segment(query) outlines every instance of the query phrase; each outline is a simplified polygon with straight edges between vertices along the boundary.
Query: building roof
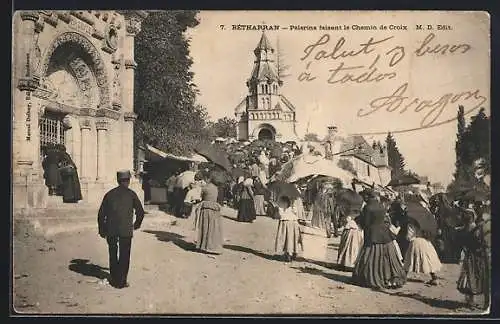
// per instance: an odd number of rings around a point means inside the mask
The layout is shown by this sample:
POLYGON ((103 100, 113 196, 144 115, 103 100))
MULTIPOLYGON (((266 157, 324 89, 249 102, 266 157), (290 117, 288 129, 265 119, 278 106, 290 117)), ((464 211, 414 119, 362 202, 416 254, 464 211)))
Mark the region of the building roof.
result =
POLYGON ((270 42, 265 33, 264 31, 261 36, 261 38, 255 49, 255 52, 257 52, 260 50, 273 50, 274 52, 274 48, 272 47, 270 42))
POLYGON ((251 75, 250 79, 252 80, 265 81, 269 80, 274 81, 279 81, 279 78, 277 73, 272 65, 267 61, 262 61, 258 60, 254 65, 251 75))
MULTIPOLYGON (((274 104, 274 106, 272 110, 278 110, 288 112, 294 112, 297 110, 296 109, 292 103, 283 95, 279 95, 279 101, 274 104)), ((247 100, 245 96, 235 108, 235 114, 239 114, 245 112, 247 107, 246 102, 247 100)))
MULTIPOLYGON (((296 110, 296 109, 292 103, 283 95, 280 95, 280 96, 282 100, 281 100, 288 109, 289 110, 293 112, 297 111, 296 110)), ((281 104, 280 107, 281 109, 281 104)))
POLYGON ((374 165, 378 167, 386 165, 385 160, 381 158, 379 152, 370 145, 368 143, 363 136, 359 135, 354 135, 346 138, 343 143, 340 150, 342 152, 341 156, 354 156, 366 162, 374 165))

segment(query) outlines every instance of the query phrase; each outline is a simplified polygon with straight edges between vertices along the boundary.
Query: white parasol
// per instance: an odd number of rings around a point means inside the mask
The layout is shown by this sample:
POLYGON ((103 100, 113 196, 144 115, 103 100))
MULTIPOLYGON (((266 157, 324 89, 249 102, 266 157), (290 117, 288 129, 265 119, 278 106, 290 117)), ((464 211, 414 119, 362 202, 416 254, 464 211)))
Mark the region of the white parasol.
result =
POLYGON ((313 175, 320 175, 332 177, 340 179, 345 186, 349 186, 354 176, 348 172, 338 167, 334 161, 326 159, 320 156, 315 156, 305 155, 293 161, 292 174, 287 180, 287 182, 295 182, 300 179, 313 175))

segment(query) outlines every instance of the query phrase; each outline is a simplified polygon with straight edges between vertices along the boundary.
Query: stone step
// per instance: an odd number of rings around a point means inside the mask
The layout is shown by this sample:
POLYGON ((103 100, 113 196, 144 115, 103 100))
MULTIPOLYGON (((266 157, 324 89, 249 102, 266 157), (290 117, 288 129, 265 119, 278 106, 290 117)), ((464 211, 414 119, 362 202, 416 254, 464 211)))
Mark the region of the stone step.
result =
MULTIPOLYGON (((50 236, 61 233, 68 233, 86 230, 93 230, 97 232, 97 211, 87 212, 79 210, 80 213, 76 215, 67 213, 61 210, 44 211, 47 212, 53 212, 52 216, 46 216, 43 214, 38 214, 35 216, 30 216, 18 217, 14 219, 14 232, 18 232, 25 228, 36 233, 37 235, 50 236)), ((169 221, 173 220, 173 216, 167 214, 160 211, 148 211, 145 217, 145 222, 150 223, 169 221)))

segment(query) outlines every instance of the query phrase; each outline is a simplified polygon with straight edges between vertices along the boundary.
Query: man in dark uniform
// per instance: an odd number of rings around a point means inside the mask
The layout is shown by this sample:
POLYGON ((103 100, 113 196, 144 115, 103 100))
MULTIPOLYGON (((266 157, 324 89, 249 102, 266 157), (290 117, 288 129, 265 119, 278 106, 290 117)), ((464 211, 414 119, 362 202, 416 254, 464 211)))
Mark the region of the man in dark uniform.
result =
POLYGON ((107 240, 109 251, 110 283, 113 287, 120 288, 128 287, 127 278, 129 269, 131 245, 133 230, 139 229, 142 223, 145 213, 142 205, 136 193, 129 188, 131 173, 127 170, 117 172, 117 180, 119 185, 115 188, 107 192, 104 197, 98 213, 98 221, 99 235, 107 240), (133 210, 135 210, 136 220, 133 221, 133 210))

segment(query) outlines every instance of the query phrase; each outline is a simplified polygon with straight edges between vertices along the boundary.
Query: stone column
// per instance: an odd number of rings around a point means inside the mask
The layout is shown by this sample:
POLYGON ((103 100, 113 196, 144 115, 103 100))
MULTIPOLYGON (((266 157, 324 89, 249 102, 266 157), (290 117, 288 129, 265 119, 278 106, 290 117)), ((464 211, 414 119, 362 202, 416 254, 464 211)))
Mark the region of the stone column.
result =
POLYGON ((108 145, 107 141, 108 137, 108 131, 109 125, 108 121, 100 119, 96 122, 97 138, 97 181, 104 182, 109 179, 109 173, 107 167, 106 161, 108 157, 108 145))
POLYGON ((128 112, 123 115, 124 120, 122 137, 123 141, 122 151, 123 167, 129 170, 134 174, 134 123, 136 119, 136 115, 132 112, 128 112))
POLYGON ((13 32, 14 36, 13 47, 13 79, 14 77, 13 102, 14 107, 13 114, 13 139, 15 144, 13 148, 14 168, 14 177, 20 173, 29 173, 26 169, 32 167, 36 157, 32 137, 33 127, 39 127, 34 113, 37 108, 33 99, 33 91, 39 86, 39 78, 35 76, 34 70, 38 64, 34 59, 33 51, 35 34, 43 29, 38 12, 34 11, 22 11, 16 13, 13 18, 13 32))
POLYGON ((137 65, 134 59, 134 39, 141 29, 141 22, 147 15, 147 13, 142 11, 129 11, 123 12, 125 19, 125 37, 123 45, 123 54, 125 66, 125 70, 121 77, 122 77, 121 83, 123 87, 122 96, 122 105, 124 113, 124 123, 122 129, 123 134, 122 159, 124 167, 128 169, 133 173, 134 171, 134 147, 133 143, 134 139, 133 134, 133 126, 136 116, 134 113, 134 71, 137 65))
POLYGON ((80 121, 81 137, 81 153, 80 174, 80 178, 83 180, 89 181, 90 173, 90 166, 91 160, 90 162, 91 154, 90 149, 91 149, 90 145, 92 145, 91 140, 91 123, 89 119, 84 119, 80 121))

